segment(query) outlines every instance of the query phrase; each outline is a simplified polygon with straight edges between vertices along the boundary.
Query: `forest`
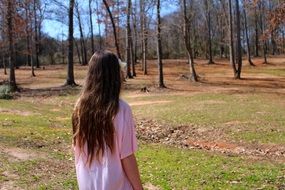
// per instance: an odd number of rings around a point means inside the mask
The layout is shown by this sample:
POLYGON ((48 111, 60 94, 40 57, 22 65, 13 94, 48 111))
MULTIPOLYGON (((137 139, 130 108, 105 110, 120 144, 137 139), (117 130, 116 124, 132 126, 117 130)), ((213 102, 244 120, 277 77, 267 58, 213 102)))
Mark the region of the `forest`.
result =
POLYGON ((152 190, 193 189, 285 189, 285 7, 285 0, 35 0, 0 0, 0 190, 41 189, 78 189, 74 163, 74 154, 72 148, 72 127, 71 117, 75 103, 84 85, 90 59, 95 51, 108 50, 116 54, 119 59, 124 62, 122 90, 120 97, 128 103, 133 111, 139 147, 136 156, 144 189, 152 190))
POLYGON ((16 78, 14 69, 23 66, 30 66, 32 76, 36 77, 35 69, 45 65, 56 64, 68 64, 67 78, 66 85, 75 85, 73 70, 73 64, 87 65, 92 54, 98 49, 108 49, 117 53, 118 57, 127 63, 126 78, 133 78, 136 74, 136 69, 143 69, 143 75, 147 75, 147 59, 157 59, 158 65, 159 87, 165 86, 163 80, 163 59, 174 59, 187 58, 190 66, 191 80, 198 81, 197 74, 195 70, 195 59, 201 57, 207 59, 209 64, 215 64, 215 57, 229 59, 234 72, 233 76, 237 79, 241 78, 242 64, 242 57, 247 56, 247 62, 253 66, 252 57, 262 56, 267 64, 267 55, 278 55, 284 53, 285 44, 284 19, 284 2, 279 0, 244 0, 240 1, 212 0, 158 1, 151 0, 147 1, 118 1, 72 1, 40 0, 8 1, 2 0, 0 6, 2 11, 0 15, 1 31, 1 67, 5 69, 3 74, 7 74, 6 68, 10 67, 9 84, 16 89, 16 78), (45 20, 53 20, 68 26, 68 33, 59 34, 58 38, 52 38, 42 30, 45 20), (169 9, 169 3, 176 9, 169 13, 161 16, 162 5, 169 9), (76 37, 73 30, 78 30, 76 37), (142 66, 136 66, 139 62, 142 66))

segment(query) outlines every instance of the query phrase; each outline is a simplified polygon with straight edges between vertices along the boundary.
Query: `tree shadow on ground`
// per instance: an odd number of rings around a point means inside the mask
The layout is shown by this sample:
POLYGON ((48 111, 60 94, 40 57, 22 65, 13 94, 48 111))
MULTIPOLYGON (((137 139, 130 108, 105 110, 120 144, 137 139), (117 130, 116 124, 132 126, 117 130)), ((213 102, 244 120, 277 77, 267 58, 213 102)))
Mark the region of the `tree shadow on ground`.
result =
POLYGON ((16 93, 15 94, 16 97, 46 97, 57 96, 61 96, 74 95, 79 94, 80 90, 81 90, 81 86, 67 86, 63 85, 62 86, 43 88, 32 89, 30 88, 20 88, 20 91, 16 93))

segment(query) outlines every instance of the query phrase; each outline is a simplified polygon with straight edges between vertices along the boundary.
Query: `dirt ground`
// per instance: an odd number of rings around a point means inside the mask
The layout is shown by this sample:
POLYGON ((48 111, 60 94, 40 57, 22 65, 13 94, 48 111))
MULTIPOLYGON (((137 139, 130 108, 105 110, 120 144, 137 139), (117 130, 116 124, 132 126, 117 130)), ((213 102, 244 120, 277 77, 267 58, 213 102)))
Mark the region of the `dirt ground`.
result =
MULTIPOLYGON (((189 65, 186 64, 186 60, 164 60, 164 75, 165 83, 167 87, 166 91, 171 91, 172 93, 189 92, 199 92, 210 91, 217 92, 221 91, 238 92, 243 92, 256 91, 272 93, 285 93, 285 56, 269 57, 269 64, 263 64, 263 58, 258 58, 252 59, 256 67, 249 66, 246 60, 243 60, 242 80, 234 80, 231 66, 229 64, 228 60, 222 59, 216 59, 214 65, 208 65, 207 60, 199 59, 195 60, 197 73, 199 76, 199 82, 193 83, 188 80, 189 72, 189 65)), ((61 86, 64 84, 66 75, 65 66, 61 65, 54 65, 52 66, 44 66, 39 69, 35 69, 36 77, 31 76, 31 72, 29 67, 22 67, 16 71, 16 80, 20 87, 28 89, 36 89, 40 92, 46 90, 55 92, 61 90, 61 86)), ((143 75, 141 69, 141 64, 137 63, 136 67, 137 77, 134 79, 129 79, 127 83, 127 89, 135 91, 143 87, 152 88, 156 86, 158 77, 157 76, 157 69, 156 60, 148 60, 148 75, 143 75)), ((82 85, 86 73, 87 67, 85 66, 75 65, 75 79, 78 84, 82 85)), ((0 81, 7 80, 8 75, 3 75, 0 69, 0 81)), ((160 90, 151 90, 155 92, 160 90)))

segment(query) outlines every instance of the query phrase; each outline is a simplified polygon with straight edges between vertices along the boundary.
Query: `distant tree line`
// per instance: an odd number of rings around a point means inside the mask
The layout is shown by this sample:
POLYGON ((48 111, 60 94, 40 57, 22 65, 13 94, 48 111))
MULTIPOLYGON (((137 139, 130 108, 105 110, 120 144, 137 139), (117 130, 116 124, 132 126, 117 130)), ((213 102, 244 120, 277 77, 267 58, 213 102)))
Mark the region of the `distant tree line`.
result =
POLYGON ((31 67, 31 76, 36 76, 36 69, 45 64, 68 64, 66 85, 75 85, 73 63, 87 65, 92 54, 98 49, 110 49, 117 53, 118 57, 127 62, 126 77, 131 78, 136 76, 137 63, 141 63, 140 68, 144 75, 148 74, 147 59, 157 59, 157 64, 159 80, 159 87, 165 87, 163 76, 163 59, 174 58, 188 58, 190 78, 194 81, 198 81, 198 75, 195 70, 195 59, 199 57, 207 58, 209 64, 215 64, 215 58, 229 58, 233 71, 234 78, 241 78, 242 64, 242 57, 247 55, 247 62, 254 67, 254 63, 250 58, 262 56, 266 64, 268 55, 285 54, 285 2, 278 0, 146 0, 90 0, 86 1, 72 0, 67 1, 53 0, 1 0, 0 5, 0 68, 4 69, 4 74, 8 74, 6 68, 9 68, 9 83, 13 88, 17 89, 16 82, 15 69, 23 65, 31 67), (68 26, 68 33, 63 32, 55 40, 43 32, 43 24, 44 20, 53 20, 68 26), (166 15, 162 12, 170 3, 178 9, 166 15), (75 36, 76 31, 79 35, 75 36))

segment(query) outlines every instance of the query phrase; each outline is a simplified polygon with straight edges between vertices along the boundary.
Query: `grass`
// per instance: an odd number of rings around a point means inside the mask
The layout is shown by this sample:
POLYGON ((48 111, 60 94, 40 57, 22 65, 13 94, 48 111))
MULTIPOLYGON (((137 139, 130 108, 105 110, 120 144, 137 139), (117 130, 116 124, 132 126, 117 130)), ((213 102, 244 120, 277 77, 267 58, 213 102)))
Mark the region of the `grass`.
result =
MULTIPOLYGON (((0 145, 6 147, 16 147, 45 156, 29 160, 12 160, 5 154, 0 154, 1 166, 0 172, 7 171, 17 176, 14 184, 25 189, 76 189, 76 179, 70 147, 71 143, 71 137, 70 116, 74 102, 77 96, 72 95, 36 99, 30 98, 10 100, 0 100, 1 109, 7 110, 0 115, 0 145)), ((215 153, 208 153, 204 151, 192 150, 183 150, 155 144, 147 144, 141 143, 139 152, 137 154, 143 182, 153 184, 163 189, 248 189, 253 188, 276 189, 284 183, 284 165, 274 161, 253 160, 239 156, 234 157, 215 153)), ((284 123, 284 110, 281 97, 275 97, 273 102, 264 94, 241 95, 200 93, 188 96, 184 94, 176 95, 167 94, 162 96, 152 95, 141 97, 133 97, 126 92, 123 97, 131 103, 136 102, 168 100, 166 104, 159 104, 133 106, 134 112, 138 119, 142 117, 156 119, 160 122, 175 125, 194 124, 205 127, 213 126, 218 128, 230 121, 251 122, 250 125, 240 126, 244 130, 238 135, 229 130, 227 131, 233 139, 251 141, 257 139, 265 143, 269 142, 284 143, 284 132, 282 127, 284 123), (278 132, 269 132, 271 128, 278 129, 278 132), (217 117, 214 123, 210 121, 213 117, 217 117), (263 114, 261 118, 259 114, 263 114)), ((2 174, 0 178, 0 184, 12 179, 2 174)))
MULTIPOLYGON (((197 64, 198 70, 202 77, 207 76, 215 76, 217 80, 225 80, 229 85, 225 87, 236 88, 238 93, 229 90, 225 91, 215 90, 207 86, 189 85, 189 81, 176 80, 181 73, 188 73, 188 68, 185 64, 175 65, 168 63, 165 67, 167 85, 182 85, 178 88, 190 90, 181 92, 171 90, 136 94, 132 90, 155 84, 156 64, 150 64, 150 70, 153 74, 128 81, 128 89, 122 93, 122 97, 131 104, 136 120, 151 119, 161 124, 174 127, 184 125, 194 126, 202 129, 221 130, 225 141, 242 142, 249 145, 262 144, 275 144, 283 147, 285 143, 285 111, 284 94, 275 92, 273 87, 269 83, 280 84, 278 92, 282 91, 282 83, 284 75, 284 69, 283 65, 247 67, 243 70, 243 75, 264 77, 271 76, 278 79, 271 81, 262 80, 261 86, 254 88, 258 80, 231 81, 223 76, 229 76, 230 68, 219 65, 212 67, 197 64), (251 83, 240 87, 239 83, 251 83), (231 82, 236 84, 231 86, 231 82)), ((76 91, 65 89, 57 95, 46 96, 24 97, 8 100, 0 99, 0 188, 7 183, 25 189, 77 189, 73 155, 71 148, 71 124, 70 117, 74 103, 78 96, 76 91), (4 151, 10 148, 14 148, 34 155, 29 159, 18 159, 4 151)), ((188 189, 285 189, 285 164, 273 158, 264 158, 239 155, 225 154, 202 150, 180 149, 159 144, 148 144, 140 141, 139 150, 137 156, 142 178, 144 184, 150 183, 162 189, 168 190, 173 189, 181 190, 188 189)), ((30 87, 37 88, 54 87, 64 83, 64 72, 63 67, 59 66, 57 68, 49 67, 45 70, 37 70, 37 79, 25 78, 29 70, 18 71, 17 77, 22 76, 20 83, 25 89, 30 87)), ((76 77, 81 83, 87 69, 78 65, 75 70, 76 77)))
POLYGON ((199 126, 211 128, 222 128, 225 133, 230 139, 239 141, 242 140, 249 142, 254 141, 262 143, 268 143, 285 144, 285 109, 283 96, 262 94, 239 94, 217 93, 198 93, 200 94, 188 95, 171 95, 151 96, 131 98, 126 97, 130 103, 140 101, 169 101, 169 103, 162 103, 141 105, 133 106, 135 115, 140 118, 148 118, 160 121, 162 123, 173 126, 182 125, 189 125, 193 124, 199 126))
POLYGON ((177 189, 256 189, 260 188, 267 189, 276 189, 280 186, 285 183, 284 175, 285 165, 283 164, 273 164, 266 161, 254 161, 239 157, 230 157, 223 155, 208 153, 197 150, 179 150, 159 145, 143 145, 138 153, 138 158, 142 175, 143 182, 150 182, 166 190, 177 189))

